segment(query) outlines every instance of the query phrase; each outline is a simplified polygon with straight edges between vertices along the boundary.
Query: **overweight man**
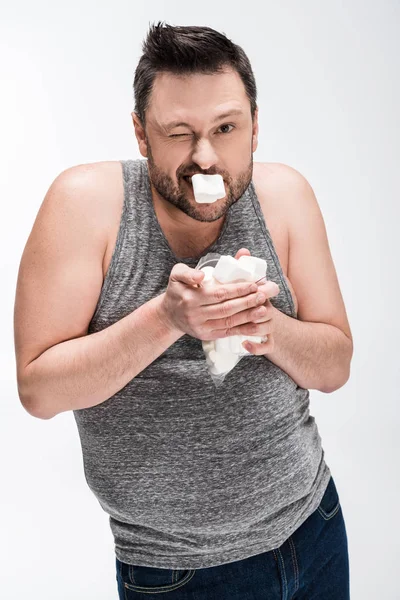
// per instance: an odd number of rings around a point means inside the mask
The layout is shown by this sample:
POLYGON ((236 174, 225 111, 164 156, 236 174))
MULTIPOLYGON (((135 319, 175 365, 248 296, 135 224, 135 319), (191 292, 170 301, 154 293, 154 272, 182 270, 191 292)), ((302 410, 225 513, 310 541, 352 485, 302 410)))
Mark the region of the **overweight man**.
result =
POLYGON ((221 33, 208 27, 159 24, 150 25, 135 73, 133 124, 140 158, 83 164, 67 168, 53 180, 41 205, 24 250, 18 274, 14 322, 18 391, 22 406, 34 417, 48 419, 72 410, 81 442, 86 482, 108 516, 115 545, 115 577, 120 599, 160 598, 204 600, 290 599, 303 600, 345 600, 349 598, 349 566, 346 530, 338 492, 325 457, 316 421, 309 411, 310 389, 330 394, 347 383, 354 346, 319 204, 308 181, 295 169, 282 163, 252 162, 258 141, 257 87, 250 63, 243 49, 221 33), (267 261, 267 283, 245 281, 201 285, 206 274, 195 266, 208 252, 232 257, 253 256, 267 261), (248 345, 247 352, 217 388, 210 375, 202 343, 236 335, 263 337, 267 341, 248 345), (198 175, 221 175, 225 195, 212 202, 197 202, 191 177, 198 175))

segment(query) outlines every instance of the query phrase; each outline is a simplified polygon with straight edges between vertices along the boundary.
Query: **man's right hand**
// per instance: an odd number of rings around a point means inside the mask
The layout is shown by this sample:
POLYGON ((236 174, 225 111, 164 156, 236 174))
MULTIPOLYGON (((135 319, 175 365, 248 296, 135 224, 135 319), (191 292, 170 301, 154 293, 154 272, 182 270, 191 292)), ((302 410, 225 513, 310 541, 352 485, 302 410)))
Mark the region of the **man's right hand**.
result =
POLYGON ((279 286, 272 281, 268 281, 262 285, 249 282, 215 284, 211 282, 201 283, 205 275, 201 270, 191 268, 182 263, 177 263, 171 271, 168 286, 160 307, 161 317, 173 329, 190 335, 201 340, 213 340, 231 335, 230 330, 235 326, 261 319, 266 312, 265 307, 260 306, 269 298, 275 296, 279 293, 279 286))

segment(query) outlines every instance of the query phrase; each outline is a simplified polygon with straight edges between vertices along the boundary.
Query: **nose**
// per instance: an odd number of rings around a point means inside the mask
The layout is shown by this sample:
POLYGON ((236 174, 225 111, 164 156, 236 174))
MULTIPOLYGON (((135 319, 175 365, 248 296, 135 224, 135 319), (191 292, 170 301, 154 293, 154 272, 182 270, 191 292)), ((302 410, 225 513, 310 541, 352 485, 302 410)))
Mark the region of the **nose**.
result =
POLYGON ((198 141, 194 150, 192 154, 192 161, 199 165, 205 171, 218 162, 216 153, 211 143, 207 140, 202 139, 198 141))

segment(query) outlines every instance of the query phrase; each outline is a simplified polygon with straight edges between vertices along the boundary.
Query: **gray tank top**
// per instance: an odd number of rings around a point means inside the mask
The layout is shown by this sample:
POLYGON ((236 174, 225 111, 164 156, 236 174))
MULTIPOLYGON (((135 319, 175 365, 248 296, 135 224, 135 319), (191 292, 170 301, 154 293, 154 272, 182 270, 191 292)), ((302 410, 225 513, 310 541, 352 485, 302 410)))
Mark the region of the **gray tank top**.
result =
MULTIPOLYGON (((109 518, 117 559, 130 564, 171 569, 199 569, 239 560, 279 547, 320 504, 331 474, 325 460, 317 425, 309 410, 309 391, 298 386, 290 376, 263 356, 246 355, 226 377, 222 386, 216 389, 207 368, 201 341, 185 334, 113 396, 96 406, 73 411, 80 437, 86 481, 109 518)), ((146 159, 121 160, 124 188, 124 201, 117 241, 89 329, 90 334, 110 326, 165 290, 172 267, 180 261, 194 268, 201 256, 181 259, 173 253, 160 226, 153 206, 146 159)), ((294 303, 251 181, 245 193, 229 210, 219 237, 203 254, 214 252, 234 256, 241 247, 247 247, 251 254, 267 260, 268 278, 280 285, 280 293, 270 300, 273 305, 287 315, 296 318, 294 303)))

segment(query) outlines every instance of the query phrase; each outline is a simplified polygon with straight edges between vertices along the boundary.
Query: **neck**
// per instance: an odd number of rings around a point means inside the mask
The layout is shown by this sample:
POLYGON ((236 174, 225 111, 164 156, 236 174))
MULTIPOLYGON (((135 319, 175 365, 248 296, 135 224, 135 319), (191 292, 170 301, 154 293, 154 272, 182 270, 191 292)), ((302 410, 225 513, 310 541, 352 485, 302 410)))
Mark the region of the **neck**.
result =
POLYGON ((217 237, 224 223, 226 215, 215 221, 211 222, 199 221, 194 219, 172 204, 161 197, 151 183, 152 196, 154 208, 159 222, 163 229, 166 228, 172 233, 183 238, 193 236, 206 239, 214 235, 217 237))

